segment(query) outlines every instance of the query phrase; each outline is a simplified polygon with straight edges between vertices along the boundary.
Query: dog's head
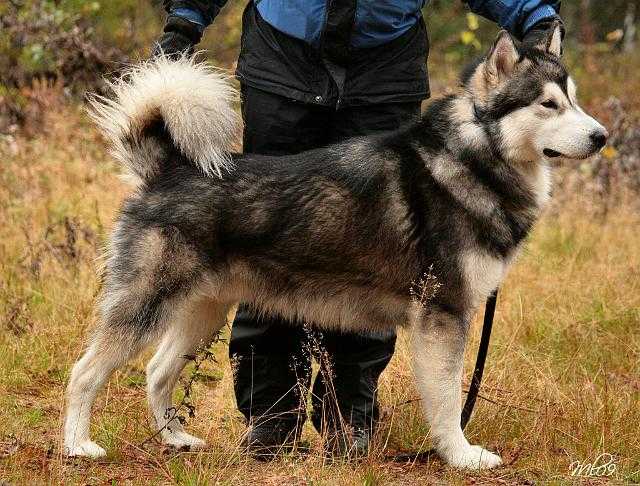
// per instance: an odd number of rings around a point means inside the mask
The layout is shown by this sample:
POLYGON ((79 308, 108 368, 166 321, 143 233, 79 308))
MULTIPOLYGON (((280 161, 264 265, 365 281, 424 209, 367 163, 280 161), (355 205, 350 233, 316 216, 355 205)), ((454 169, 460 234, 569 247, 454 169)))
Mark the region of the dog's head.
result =
POLYGON ((477 116, 486 127, 503 156, 510 160, 523 162, 557 158, 584 159, 598 152, 606 143, 608 134, 605 128, 581 109, 576 98, 576 86, 561 61, 562 41, 561 29, 559 23, 534 47, 520 47, 507 32, 501 32, 490 51, 482 61, 469 71, 463 80, 467 92, 473 100, 477 116))

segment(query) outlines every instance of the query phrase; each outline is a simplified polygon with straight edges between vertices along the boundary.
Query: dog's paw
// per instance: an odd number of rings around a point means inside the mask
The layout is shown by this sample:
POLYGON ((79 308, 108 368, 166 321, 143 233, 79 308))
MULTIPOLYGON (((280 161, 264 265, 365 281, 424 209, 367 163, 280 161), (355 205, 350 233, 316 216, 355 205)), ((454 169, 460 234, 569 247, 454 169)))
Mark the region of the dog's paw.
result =
POLYGON ((497 467, 502 465, 502 459, 497 455, 488 451, 480 446, 468 445, 467 446, 451 452, 445 459, 449 465, 459 468, 472 469, 488 469, 497 467))
POLYGON ((167 434, 163 438, 163 442, 167 445, 180 449, 192 450, 191 451, 204 449, 206 446, 206 442, 199 438, 191 435, 183 431, 177 431, 167 434))
POLYGON ((97 458, 106 456, 106 451, 96 443, 92 441, 86 441, 81 443, 70 446, 65 447, 65 454, 69 457, 80 457, 97 458))

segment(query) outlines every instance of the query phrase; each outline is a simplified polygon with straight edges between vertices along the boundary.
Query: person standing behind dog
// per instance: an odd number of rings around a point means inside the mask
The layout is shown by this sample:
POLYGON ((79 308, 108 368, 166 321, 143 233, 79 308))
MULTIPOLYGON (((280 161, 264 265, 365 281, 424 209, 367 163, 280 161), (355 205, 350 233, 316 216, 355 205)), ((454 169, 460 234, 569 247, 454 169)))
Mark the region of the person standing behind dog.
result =
MULTIPOLYGON (((426 61, 430 46, 421 12, 426 0, 252 0, 243 13, 241 47, 236 73, 241 83, 244 152, 271 155, 294 154, 352 137, 392 130, 419 117, 421 102, 430 96, 426 61)), ((250 424, 245 443, 251 452, 270 452, 295 444, 306 416, 304 390, 311 385, 311 350, 319 338, 325 358, 312 389, 312 421, 317 430, 328 434, 327 448, 336 453, 365 454, 378 416, 376 393, 378 379, 393 355, 396 336, 363 336, 324 332, 323 336, 287 324, 280 316, 257 316, 248 304, 240 304, 232 329, 229 352, 237 363, 234 385, 237 405, 250 424)), ((536 43, 559 17, 560 1, 528 0, 466 0, 472 11, 494 21, 525 43, 536 43)), ((168 17, 154 53, 172 56, 192 51, 227 0, 163 0, 168 17)))

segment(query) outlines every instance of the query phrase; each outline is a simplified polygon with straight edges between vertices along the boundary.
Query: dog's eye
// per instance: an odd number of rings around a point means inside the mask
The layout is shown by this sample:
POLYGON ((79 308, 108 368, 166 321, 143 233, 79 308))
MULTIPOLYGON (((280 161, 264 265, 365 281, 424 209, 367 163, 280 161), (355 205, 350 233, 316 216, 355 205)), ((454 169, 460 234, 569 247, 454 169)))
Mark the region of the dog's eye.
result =
POLYGON ((554 110, 558 109, 558 106, 556 102, 552 100, 548 100, 541 103, 543 107, 550 109, 554 109, 554 110))

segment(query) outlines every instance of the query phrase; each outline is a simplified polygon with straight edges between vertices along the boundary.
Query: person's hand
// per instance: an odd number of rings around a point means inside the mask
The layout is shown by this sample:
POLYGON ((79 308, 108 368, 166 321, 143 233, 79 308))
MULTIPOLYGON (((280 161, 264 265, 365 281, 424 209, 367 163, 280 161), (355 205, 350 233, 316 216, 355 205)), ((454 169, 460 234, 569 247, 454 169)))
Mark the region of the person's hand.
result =
POLYGON ((162 55, 164 55, 170 58, 175 58, 179 57, 185 52, 189 55, 193 53, 193 43, 188 37, 178 32, 165 32, 157 41, 154 46, 152 57, 156 57, 162 55))
POLYGON ((194 47, 200 40, 202 33, 196 24, 182 18, 173 16, 169 16, 166 23, 163 34, 155 44, 152 54, 152 58, 162 55, 172 58, 177 58, 185 54, 190 55, 193 53, 194 47))
POLYGON ((522 44, 528 48, 539 48, 547 43, 547 40, 551 38, 555 29, 559 26, 561 30, 561 36, 564 40, 565 31, 564 26, 558 18, 550 18, 540 21, 528 30, 523 39, 522 44))

